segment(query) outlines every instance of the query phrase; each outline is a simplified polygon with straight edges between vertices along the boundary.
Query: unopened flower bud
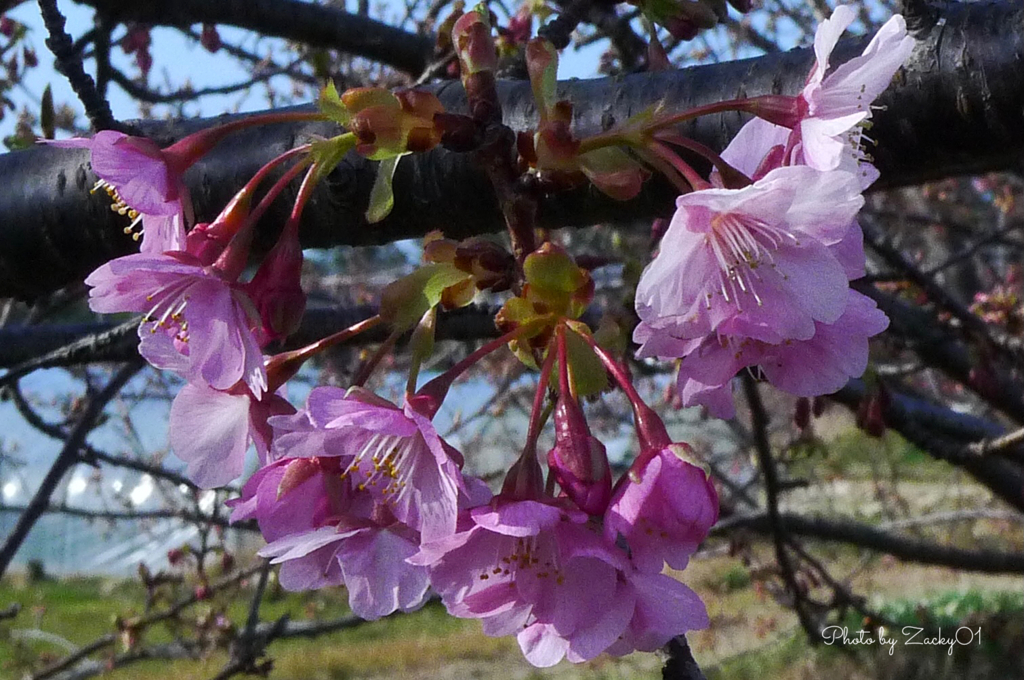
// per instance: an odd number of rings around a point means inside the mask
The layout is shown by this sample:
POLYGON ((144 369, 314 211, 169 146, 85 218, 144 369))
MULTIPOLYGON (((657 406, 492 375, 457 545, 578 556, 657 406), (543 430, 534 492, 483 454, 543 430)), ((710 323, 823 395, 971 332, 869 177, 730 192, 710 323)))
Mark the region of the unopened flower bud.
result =
POLYGON ((300 283, 303 258, 302 251, 297 236, 286 231, 264 261, 247 287, 250 297, 258 310, 262 321, 264 334, 269 341, 289 336, 298 328, 305 310, 306 297, 300 283))
POLYGON ((549 467, 562 489, 582 510, 592 515, 602 514, 607 507, 612 491, 610 467, 604 445, 590 433, 583 413, 575 399, 570 394, 561 394, 554 411, 555 435, 555 447, 548 452, 549 467))
POLYGON ((452 41, 459 58, 463 77, 482 72, 493 72, 497 67, 497 54, 489 21, 477 11, 472 11, 462 15, 456 22, 452 30, 452 41))
POLYGON ((200 40, 201 45, 212 54, 218 52, 222 45, 221 39, 215 25, 211 24, 203 24, 200 40))

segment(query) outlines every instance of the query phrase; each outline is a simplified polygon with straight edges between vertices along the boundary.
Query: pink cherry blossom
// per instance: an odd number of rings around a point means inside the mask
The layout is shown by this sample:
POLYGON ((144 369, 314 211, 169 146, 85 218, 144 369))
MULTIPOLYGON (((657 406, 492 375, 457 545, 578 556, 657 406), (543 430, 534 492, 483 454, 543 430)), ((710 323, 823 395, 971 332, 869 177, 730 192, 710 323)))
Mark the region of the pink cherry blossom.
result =
POLYGON ((574 663, 589 660, 606 651, 622 653, 641 648, 656 648, 672 637, 707 624, 706 611, 694 593, 674 579, 637 571, 624 550, 606 538, 587 515, 565 499, 519 499, 499 495, 489 504, 461 513, 458 530, 452 537, 426 544, 410 562, 429 566, 432 586, 440 595, 450 614, 461 618, 481 618, 485 635, 496 636, 515 634, 525 657, 535 666, 550 667, 564 658, 574 663), (674 609, 685 602, 685 609, 674 609))
POLYGON ((115 259, 103 265, 89 275, 86 282, 90 287, 90 308, 100 313, 141 312, 146 314, 142 325, 150 330, 149 337, 142 331, 142 354, 166 365, 180 366, 183 362, 173 360, 168 340, 177 352, 188 357, 188 369, 184 376, 191 382, 206 384, 215 389, 229 390, 242 379, 257 399, 261 397, 267 386, 263 357, 254 331, 260 322, 248 299, 238 286, 220 277, 215 269, 202 266, 196 258, 184 252, 163 254, 139 253, 115 259), (145 347, 151 343, 158 347, 145 347))
POLYGON ((661 572, 666 562, 674 569, 682 570, 718 518, 718 498, 714 487, 704 469, 684 460, 689 457, 688 448, 685 444, 675 444, 656 452, 639 470, 633 470, 620 481, 604 519, 605 538, 614 543, 621 537, 629 548, 632 561, 638 570, 656 574, 661 572))
MULTIPOLYGON (((420 533, 398 521, 386 506, 378 503, 346 472, 351 457, 322 455, 309 458, 282 458, 262 468, 244 485, 241 498, 229 503, 233 508, 231 522, 255 518, 269 544, 259 552, 281 566, 280 582, 287 590, 308 590, 334 585, 345 585, 349 591, 349 605, 356 614, 368 620, 387 615, 397 610, 410 611, 423 605, 428 584, 428 569, 405 561, 420 549, 420 533)), ((290 422, 292 436, 303 430, 298 416, 278 418, 290 422)))
POLYGON ((798 396, 815 396, 832 393, 842 388, 850 378, 859 377, 866 369, 868 358, 868 339, 888 327, 888 320, 871 299, 855 291, 847 290, 847 307, 842 316, 833 324, 817 323, 815 333, 811 339, 770 344, 749 338, 710 335, 703 339, 684 356, 679 369, 678 390, 684 406, 705 405, 716 418, 730 418, 735 414, 729 381, 737 372, 747 367, 758 366, 767 380, 780 389, 798 396))
POLYGON ((837 7, 832 16, 817 27, 814 44, 816 62, 801 96, 807 110, 799 125, 804 163, 823 171, 838 168, 845 157, 853 157, 849 152, 855 149, 860 156, 860 124, 871 116, 870 105, 886 89, 897 69, 906 61, 914 47, 914 39, 907 35, 905 19, 897 14, 884 24, 861 55, 846 62, 827 75, 830 57, 840 37, 857 16, 853 8, 842 5, 837 7))
MULTIPOLYGON (((327 450, 348 457, 346 472, 378 502, 387 505, 398 520, 421 532, 425 540, 434 540, 454 532, 460 494, 468 492, 461 474, 462 455, 438 436, 429 419, 408 406, 402 409, 364 390, 353 389, 346 393, 338 388, 318 387, 311 392, 307 402, 308 423, 318 442, 331 442, 327 450)), ((298 433, 282 437, 279 445, 282 455, 294 455, 295 447, 308 451, 301 429, 298 433)), ((282 421, 274 417, 270 423, 276 427, 282 421)))
POLYGON ((192 212, 188 193, 180 174, 171 169, 162 149, 149 139, 130 136, 116 131, 100 131, 92 139, 80 138, 47 142, 51 145, 66 148, 88 148, 91 152, 91 163, 93 170, 100 179, 96 188, 107 190, 115 201, 114 208, 133 217, 132 228, 141 220, 143 226, 141 252, 154 253, 185 249, 185 219, 192 212))
POLYGON ((637 571, 630 574, 627 584, 634 603, 632 617, 617 641, 604 651, 616 657, 638 651, 653 652, 663 647, 674 637, 688 631, 705 629, 711 624, 706 609, 696 592, 666 574, 637 571))
POLYGON ((667 350, 713 332, 751 337, 769 342, 812 337, 816 323, 834 323, 844 311, 848 281, 844 268, 828 247, 842 242, 863 201, 856 178, 848 173, 819 171, 802 166, 776 168, 744 189, 709 189, 678 197, 677 209, 653 262, 643 272, 637 289, 636 308, 641 320, 633 338, 642 344, 639 356, 681 356, 667 350))
POLYGON ((188 463, 187 474, 195 483, 204 488, 223 486, 239 477, 243 472, 246 452, 250 443, 254 443, 260 462, 267 463, 272 432, 266 420, 272 416, 292 413, 296 410, 281 396, 267 391, 257 400, 246 387, 240 384, 227 391, 216 390, 204 384, 189 384, 184 386, 175 397, 170 410, 169 429, 171 447, 175 455, 188 463))
POLYGON ((566 657, 575 662, 595 657, 612 644, 628 624, 633 611, 633 600, 620 594, 618 572, 629 567, 625 554, 613 546, 605 545, 602 536, 585 526, 588 516, 568 503, 516 500, 499 496, 490 504, 463 513, 458 532, 448 538, 425 544, 412 563, 430 565, 431 583, 452 616, 484 619, 484 632, 495 637, 515 632, 526 658, 536 666, 551 666, 566 657))
POLYGON ((428 585, 428 569, 411 564, 405 560, 418 551, 419 535, 406 526, 395 523, 385 527, 367 520, 349 525, 343 524, 323 526, 311 531, 288 535, 269 544, 258 553, 264 557, 272 557, 272 564, 282 564, 279 576, 281 585, 287 590, 297 591, 317 589, 329 586, 345 585, 349 591, 349 606, 356 615, 367 620, 373 620, 397 611, 410 612, 425 604, 428 585))

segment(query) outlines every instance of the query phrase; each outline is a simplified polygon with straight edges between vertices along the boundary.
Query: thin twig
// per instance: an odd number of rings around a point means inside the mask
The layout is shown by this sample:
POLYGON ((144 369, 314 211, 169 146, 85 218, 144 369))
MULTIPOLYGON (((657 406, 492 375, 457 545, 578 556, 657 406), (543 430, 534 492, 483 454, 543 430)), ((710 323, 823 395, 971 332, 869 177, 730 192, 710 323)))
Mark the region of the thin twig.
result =
POLYGON ((78 461, 79 450, 84 443, 87 435, 96 425, 106 406, 120 391, 123 387, 141 368, 143 364, 142 359, 137 359, 124 366, 113 376, 104 389, 89 400, 77 423, 70 432, 63 448, 22 515, 0 550, 0 577, 4 574, 28 533, 49 504, 49 500, 67 471, 78 461))
POLYGON ((109 105, 97 89, 96 84, 89 74, 85 72, 81 59, 75 55, 72 42, 65 30, 65 19, 57 7, 56 0, 38 0, 42 18, 49 34, 46 44, 55 57, 55 68, 68 79, 69 83, 83 105, 94 131, 107 130, 124 130, 114 118, 109 105))

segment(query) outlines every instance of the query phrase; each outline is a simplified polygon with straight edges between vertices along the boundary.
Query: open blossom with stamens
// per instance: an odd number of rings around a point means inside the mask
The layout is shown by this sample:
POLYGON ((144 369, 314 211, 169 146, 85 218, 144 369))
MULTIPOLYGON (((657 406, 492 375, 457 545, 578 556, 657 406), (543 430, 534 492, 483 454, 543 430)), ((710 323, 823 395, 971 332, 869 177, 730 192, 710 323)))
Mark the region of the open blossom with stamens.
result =
MULTIPOLYGON (((281 567, 279 578, 283 588, 295 591, 342 585, 348 587, 350 608, 362 618, 372 620, 399 610, 412 611, 424 604, 428 583, 428 569, 405 562, 419 549, 419 533, 396 519, 385 505, 376 502, 345 472, 351 461, 349 456, 322 455, 317 457, 283 458, 262 468, 244 486, 241 498, 233 502, 232 522, 255 517, 268 544, 259 553, 281 567)), ((303 429, 299 426, 291 434, 303 429)))
POLYGON ((262 353, 254 332, 260 321, 248 299, 237 285, 222 278, 214 268, 202 266, 198 259, 183 251, 163 254, 139 253, 115 259, 96 269, 85 281, 91 288, 89 302, 92 310, 103 313, 141 312, 146 314, 140 333, 143 357, 161 357, 169 364, 185 365, 184 361, 173 358, 174 351, 187 358, 186 378, 192 383, 204 383, 215 389, 228 390, 242 380, 257 399, 263 395, 267 382, 262 353), (146 348, 147 343, 157 344, 157 348, 146 348))
POLYGON ((821 170, 841 168, 845 162, 861 156, 861 124, 871 116, 870 105, 888 86, 897 70, 906 61, 914 47, 914 39, 907 35, 906 22, 902 16, 896 15, 886 22, 871 40, 862 55, 849 60, 828 73, 830 56, 843 32, 856 18, 855 9, 841 4, 817 29, 814 42, 816 63, 800 96, 802 106, 805 110, 798 127, 802 162, 821 170))
POLYGON ((643 272, 636 293, 636 308, 641 320, 633 336, 641 345, 639 356, 681 357, 691 340, 715 333, 755 338, 767 342, 812 338, 816 323, 835 323, 846 307, 848 280, 843 266, 828 247, 842 242, 863 200, 856 177, 846 172, 820 172, 805 166, 777 168, 744 189, 706 189, 678 197, 677 209, 653 262, 643 272))
POLYGON ((141 222, 143 226, 141 252, 152 253, 185 249, 185 219, 192 212, 189 196, 180 174, 171 168, 163 150, 150 140, 114 131, 100 131, 91 139, 81 138, 46 142, 50 145, 67 148, 88 148, 91 152, 92 169, 100 179, 94 189, 107 192, 113 201, 112 210, 128 217, 133 221, 125 231, 130 232, 141 222))
MULTIPOLYGON (((403 410, 367 391, 355 388, 347 392, 333 387, 317 387, 310 393, 305 413, 317 440, 330 444, 327 450, 348 457, 345 473, 378 502, 387 506, 397 519, 422 533, 424 541, 451 535, 454 531, 460 493, 468 493, 461 473, 462 455, 438 436, 429 419, 407 405, 403 410)), ((283 436, 274 443, 283 456, 292 456, 295 450, 308 451, 307 438, 300 433, 289 437, 283 436)), ((294 421, 271 418, 271 426, 291 425, 294 421)))
POLYGON ((792 129, 755 117, 741 129, 723 152, 722 157, 735 168, 756 180, 773 168, 785 165, 806 165, 822 171, 838 169, 858 175, 864 190, 880 176, 865 148, 865 130, 873 102, 888 86, 897 70, 908 58, 914 46, 914 39, 907 35, 905 19, 898 15, 894 16, 878 31, 862 54, 837 67, 827 75, 831 54, 843 32, 855 18, 855 11, 847 6, 838 6, 831 17, 818 27, 814 43, 816 62, 798 99, 798 117, 792 129))
POLYGON ((411 562, 430 566, 430 580, 449 612, 456 617, 482 619, 484 633, 491 636, 515 634, 524 654, 534 666, 549 667, 566 658, 574 663, 589 660, 604 652, 622 654, 639 649, 656 649, 674 636, 709 624, 704 606, 692 591, 671 577, 637 571, 624 550, 604 538, 585 513, 563 499, 518 499, 502 495, 461 515, 458 532, 447 539, 425 544, 411 562))

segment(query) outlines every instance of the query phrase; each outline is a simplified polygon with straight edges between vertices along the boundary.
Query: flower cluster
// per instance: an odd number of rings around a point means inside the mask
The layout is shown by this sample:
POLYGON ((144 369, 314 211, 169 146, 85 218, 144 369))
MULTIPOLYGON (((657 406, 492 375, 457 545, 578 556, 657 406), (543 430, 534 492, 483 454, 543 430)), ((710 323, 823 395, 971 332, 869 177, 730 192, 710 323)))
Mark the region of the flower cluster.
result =
POLYGON ((795 106, 800 113, 791 130, 756 118, 746 125, 722 154, 722 159, 749 179, 745 186, 727 186, 722 174, 712 176, 713 186, 678 197, 674 216, 662 240, 659 253, 644 272, 637 289, 636 308, 641 321, 634 333, 641 357, 681 357, 678 390, 684 405, 704 404, 715 417, 729 418, 734 412, 730 381, 737 371, 754 366, 775 386, 801 397, 832 393, 866 369, 869 338, 887 328, 888 320, 870 299, 850 289, 849 281, 864 275, 862 233, 854 218, 864 202, 860 192, 878 176, 863 150, 863 128, 873 100, 882 92, 913 46, 902 17, 896 16, 881 29, 862 54, 828 73, 830 51, 855 15, 851 8, 842 5, 818 30, 815 40, 816 64, 795 106))
MULTIPOLYGON (((534 243, 533 207, 516 205, 515 256, 493 242, 431 239, 423 249, 427 264, 383 289, 377 316, 297 350, 264 357, 264 349, 295 331, 305 310, 298 224, 314 187, 350 150, 380 162, 366 221, 384 219, 393 204, 392 177, 399 157, 429 149, 497 112, 488 108, 496 57, 488 14, 482 6, 454 21, 453 34, 474 119, 445 113, 434 95, 370 88, 321 94, 321 114, 347 127, 348 132, 285 152, 261 168, 212 222, 193 226, 182 172, 234 128, 310 115, 289 112, 200 132, 167 148, 111 131, 57 145, 90 148, 99 184, 114 201, 113 209, 143 226, 141 252, 107 262, 86 278, 95 312, 142 312, 139 352, 152 364, 187 381, 170 408, 170 443, 196 484, 221 486, 240 477, 251 445, 261 463, 232 505, 232 521, 256 520, 268 544, 259 554, 280 565, 280 583, 292 591, 344 585, 355 614, 370 619, 422 607, 432 589, 453 616, 480 619, 487 635, 515 635, 527 659, 538 666, 660 648, 674 636, 709 625, 699 597, 666 570, 683 570, 718 518, 717 491, 687 445, 672 441, 609 348, 626 344, 613 322, 593 331, 581 318, 595 296, 595 279, 555 242, 534 243), (497 494, 464 471, 464 455, 440 437, 431 423, 455 379, 485 356, 504 347, 540 374, 525 444, 497 494), (501 334, 417 390, 420 366, 433 348, 437 309, 467 306, 479 290, 511 293, 494 319, 501 334), (283 397, 282 388, 309 357, 378 323, 390 326, 390 336, 349 389, 317 386, 299 411, 283 397), (607 389, 613 379, 633 408, 638 448, 629 469, 615 480, 604 445, 588 426, 582 403, 607 389), (410 330, 410 374, 401 408, 361 387, 388 350, 410 330), (306 173, 278 241, 245 281, 255 225, 271 202, 305 169, 306 173), (263 180, 291 158, 295 163, 251 206, 263 180), (550 415, 555 440, 545 457, 538 451, 540 432, 550 415)), ((829 55, 854 13, 843 6, 817 31, 816 64, 800 97, 769 96, 725 102, 665 116, 647 111, 618 129, 578 140, 571 129, 571 103, 556 100, 557 49, 540 38, 525 48, 541 124, 518 141, 523 178, 532 172, 537 186, 570 186, 584 178, 615 199, 635 196, 650 173, 645 163, 685 189, 655 259, 643 272, 637 291, 639 357, 678 357, 682 403, 704 404, 722 418, 734 412, 729 381, 742 369, 756 367, 776 386, 800 396, 827 394, 866 369, 868 340, 889 323, 872 301, 849 287, 864 271, 863 239, 855 217, 876 174, 862 145, 870 107, 912 47, 901 17, 887 23, 861 56, 829 72, 829 55), (743 129, 721 156, 674 131, 675 123, 716 109, 762 112, 743 129), (718 168, 708 183, 671 150, 677 145, 703 155, 718 168)), ((661 9, 686 34, 720 16, 725 3, 683 0, 661 9)))
POLYGON ((423 401, 413 398, 402 410, 364 390, 321 387, 312 390, 305 409, 293 415, 269 418, 274 431, 273 460, 249 479, 234 506, 232 521, 255 518, 269 544, 259 553, 281 565, 280 581, 286 589, 303 590, 345 584, 354 613, 368 619, 421 607, 431 586, 453 616, 481 619, 488 635, 516 634, 525 656, 537 666, 551 666, 563 658, 579 662, 606 652, 617 654, 656 649, 678 634, 707 626, 707 614, 698 597, 682 583, 662 573, 665 564, 681 570, 717 519, 717 495, 704 470, 688 461, 688 447, 669 443, 642 456, 595 513, 582 510, 569 496, 545 493, 536 455, 525 456, 510 473, 502 492, 493 498, 483 482, 461 474, 462 455, 436 435, 423 401))

